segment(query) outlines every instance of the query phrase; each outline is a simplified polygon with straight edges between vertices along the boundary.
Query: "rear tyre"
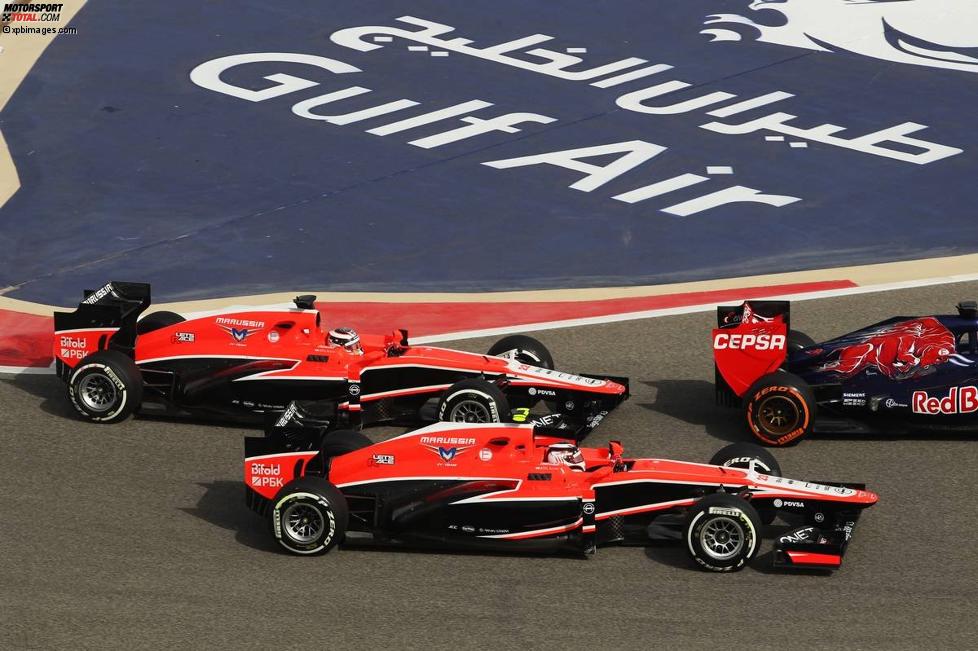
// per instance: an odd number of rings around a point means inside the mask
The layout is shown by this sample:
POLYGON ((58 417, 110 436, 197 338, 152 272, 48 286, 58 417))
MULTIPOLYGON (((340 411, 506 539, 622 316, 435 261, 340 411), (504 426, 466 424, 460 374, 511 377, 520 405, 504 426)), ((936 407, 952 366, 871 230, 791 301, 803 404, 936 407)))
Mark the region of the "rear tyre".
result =
POLYGON ((809 336, 803 332, 795 330, 790 330, 787 335, 787 351, 790 353, 795 352, 808 347, 816 345, 816 342, 809 336))
POLYGON ((472 423, 486 423, 503 422, 509 419, 510 409, 506 396, 496 385, 482 378, 472 378, 456 382, 442 396, 438 405, 438 420, 442 421, 472 423))
POLYGON ((817 407, 812 389, 804 380, 790 373, 778 372, 761 377, 745 394, 745 412, 748 428, 758 441, 766 445, 773 446, 783 446, 795 443, 811 431, 817 407))
POLYGON ((187 319, 176 313, 168 311, 158 311, 150 314, 144 317, 137 322, 136 327, 137 334, 141 335, 185 321, 187 319))
POLYGON ((750 469, 752 462, 756 471, 766 475, 781 477, 781 469, 778 462, 771 452, 764 448, 751 443, 734 443, 721 449, 713 455, 709 462, 710 465, 750 469))
POLYGON ((529 365, 536 366, 553 370, 555 366, 551 353, 542 343, 534 338, 523 335, 511 335, 497 341, 489 350, 487 354, 516 360, 529 365))
MULTIPOLYGON (((710 465, 748 469, 753 465, 754 470, 760 473, 777 477, 782 476, 782 471, 776 459, 767 449, 751 443, 734 443, 723 448, 713 455, 709 461, 710 465)), ((777 514, 777 508, 756 506, 762 524, 769 525, 773 522, 777 514)))
POLYGON ((290 552, 302 555, 325 554, 343 540, 348 524, 348 508, 345 497, 334 485, 319 477, 302 477, 286 484, 275 497, 272 518, 273 533, 282 546, 290 552))
POLYGON ((143 385, 140 371, 133 360, 123 353, 111 349, 97 352, 84 358, 72 372, 68 384, 68 395, 76 411, 86 420, 98 423, 113 423, 122 421, 137 411, 142 401, 143 385))
POLYGON ((684 532, 687 549, 694 561, 703 569, 715 572, 729 572, 741 570, 756 554, 759 548, 761 523, 756 510, 750 503, 736 496, 723 493, 707 494, 688 511, 684 532))

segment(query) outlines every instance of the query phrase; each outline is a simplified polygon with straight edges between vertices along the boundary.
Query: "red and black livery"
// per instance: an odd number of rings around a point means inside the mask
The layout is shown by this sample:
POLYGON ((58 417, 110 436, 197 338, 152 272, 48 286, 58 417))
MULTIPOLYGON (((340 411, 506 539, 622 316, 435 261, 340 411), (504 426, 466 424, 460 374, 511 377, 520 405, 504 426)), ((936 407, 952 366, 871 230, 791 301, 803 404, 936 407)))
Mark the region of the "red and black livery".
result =
POLYGON ((505 336, 484 355, 409 343, 405 329, 382 334, 360 334, 356 350, 332 344, 313 295, 297 296, 292 307, 280 309, 238 310, 187 319, 172 312, 158 311, 139 317, 151 302, 148 284, 112 282, 95 291, 87 291, 75 312, 56 312, 54 352, 59 376, 68 383, 68 394, 81 416, 96 422, 116 422, 139 410, 167 415, 217 416, 226 419, 264 422, 287 411, 311 424, 332 419, 337 407, 344 426, 360 426, 386 421, 440 420, 474 422, 545 419, 583 437, 628 396, 628 379, 601 375, 578 375, 555 370, 551 354, 538 340, 522 335, 505 336))
POLYGON ((897 316, 818 344, 790 326, 790 304, 785 301, 748 301, 739 306, 718 307, 718 327, 712 331, 718 403, 742 408, 749 431, 764 444, 780 446, 794 443, 811 432, 855 433, 884 432, 899 434, 935 430, 973 432, 978 428, 978 305, 971 301, 959 303, 956 315, 897 316))
POLYGON ((249 506, 268 520, 275 537, 290 553, 322 554, 340 543, 521 552, 593 553, 598 546, 614 544, 645 545, 656 539, 680 540, 696 563, 704 569, 721 572, 740 570, 757 554, 764 527, 779 514, 797 525, 777 539, 774 557, 775 565, 830 570, 839 567, 861 511, 878 501, 862 484, 818 483, 782 478, 776 459, 766 450, 751 444, 733 444, 718 452, 708 464, 626 457, 616 441, 603 448, 575 448, 580 463, 575 467, 552 461, 550 448, 569 446, 560 431, 531 425, 438 423, 373 445, 362 433, 291 427, 271 429, 265 436, 245 438, 244 476, 249 506))

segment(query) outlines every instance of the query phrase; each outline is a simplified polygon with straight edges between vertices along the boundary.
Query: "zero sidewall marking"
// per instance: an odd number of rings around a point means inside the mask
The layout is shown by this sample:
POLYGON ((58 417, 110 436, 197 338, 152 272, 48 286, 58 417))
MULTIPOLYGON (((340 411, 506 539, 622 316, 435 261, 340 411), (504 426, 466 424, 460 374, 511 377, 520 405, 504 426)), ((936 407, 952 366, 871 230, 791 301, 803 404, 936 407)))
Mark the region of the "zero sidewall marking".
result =
POLYGON ((93 421, 101 422, 113 419, 124 409, 128 400, 128 392, 124 382, 118 376, 108 365, 96 362, 82 365, 73 372, 69 386, 69 396, 75 409, 85 417, 93 421), (120 398, 118 406, 113 410, 97 416, 84 409, 78 402, 75 390, 78 378, 90 373, 100 373, 106 377, 117 387, 120 398))
POLYGON ((804 435, 809 425, 810 415, 806 401, 799 391, 794 387, 788 386, 772 385, 761 389, 753 395, 748 406, 747 413, 748 425, 753 435, 763 442, 773 445, 784 445, 804 435), (788 395, 798 410, 801 417, 801 425, 794 430, 775 439, 769 437, 761 431, 754 419, 754 413, 756 405, 759 399, 775 391, 779 391, 788 395))
POLYGON ((275 504, 272 515, 274 535, 285 548, 292 552, 300 554, 314 554, 328 547, 335 536, 336 528, 336 522, 335 515, 328 501, 323 497, 314 493, 306 492, 297 492, 286 495, 275 504), (284 533, 281 518, 281 512, 287 503, 297 500, 308 500, 320 507, 321 513, 326 521, 327 529, 322 540, 315 543, 313 547, 305 548, 299 543, 287 538, 284 533), (286 543, 287 539, 291 542, 286 543))

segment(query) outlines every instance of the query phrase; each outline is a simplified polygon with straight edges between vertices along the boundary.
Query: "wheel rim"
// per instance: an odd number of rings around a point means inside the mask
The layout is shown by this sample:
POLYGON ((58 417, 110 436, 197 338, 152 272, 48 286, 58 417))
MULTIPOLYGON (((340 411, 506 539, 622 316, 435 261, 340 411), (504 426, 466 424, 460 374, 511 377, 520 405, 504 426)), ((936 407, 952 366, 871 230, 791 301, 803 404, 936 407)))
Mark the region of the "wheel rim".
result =
POLYGON ((118 398, 118 391, 114 382, 106 376, 100 373, 92 373, 83 378, 79 384, 77 392, 80 400, 87 410, 99 413, 107 411, 114 406, 118 398))
POLYGON ((320 510, 311 505, 303 503, 298 503, 287 506, 282 515, 283 529, 290 538, 299 544, 306 544, 314 542, 321 536, 325 529, 325 519, 320 510))
POLYGON ((730 517, 718 517, 710 520, 704 525, 699 537, 701 546, 705 553, 715 560, 724 561, 735 557, 743 550, 745 543, 745 533, 740 523, 730 517))
POLYGON ((453 422, 478 423, 485 423, 494 422, 489 409, 486 405, 481 402, 474 400, 462 400, 455 405, 452 409, 449 416, 449 420, 453 422))
POLYGON ((801 415, 795 402, 785 395, 775 395, 764 398, 759 405, 758 410, 759 419, 765 431, 775 435, 783 435, 795 430, 798 426, 801 419, 801 415))

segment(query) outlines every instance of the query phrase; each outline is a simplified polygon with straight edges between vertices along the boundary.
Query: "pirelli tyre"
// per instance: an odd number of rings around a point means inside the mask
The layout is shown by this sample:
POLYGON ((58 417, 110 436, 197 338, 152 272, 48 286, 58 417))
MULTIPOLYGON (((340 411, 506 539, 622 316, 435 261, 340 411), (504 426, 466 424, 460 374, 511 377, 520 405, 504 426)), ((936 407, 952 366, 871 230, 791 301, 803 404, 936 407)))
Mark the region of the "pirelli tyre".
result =
POLYGON ((457 382, 444 392, 439 401, 437 413, 440 421, 472 423, 486 423, 503 422, 509 419, 510 407, 507 398, 498 386, 482 378, 472 378, 457 382))
POLYGON ((803 332, 795 330, 790 330, 787 335, 786 346, 789 353, 795 352, 811 346, 816 345, 816 342, 808 335, 803 332))
POLYGON ((744 409, 748 428, 755 438, 763 444, 771 446, 783 446, 795 443, 810 432, 815 418, 817 406, 812 389, 804 380, 792 374, 784 372, 777 372, 762 377, 753 384, 745 394, 744 409))
POLYGON ((539 341, 534 338, 523 335, 511 335, 499 340, 488 350, 487 354, 516 360, 529 365, 541 367, 553 370, 555 367, 553 358, 549 350, 539 341))
MULTIPOLYGON (((759 473, 771 476, 780 477, 782 473, 779 463, 767 449, 751 443, 734 443, 721 449, 711 457, 709 464, 718 466, 748 469, 752 469, 759 473)), ((777 509, 770 506, 756 506, 762 524, 768 525, 773 522, 777 514, 777 509)))
POLYGON ((292 481, 285 485, 274 498, 271 517, 273 533, 281 545, 290 552, 301 555, 310 555, 326 553, 342 541, 345 535, 348 523, 348 508, 345 497, 336 487, 323 478, 306 476, 292 481))
POLYGON ((158 311, 149 314, 138 321, 136 325, 136 330, 138 335, 142 335, 156 330, 183 322, 187 319, 178 314, 170 311, 158 311))
POLYGON ((715 572, 729 572, 741 570, 758 552, 760 541, 761 521, 755 508, 748 502, 736 496, 723 493, 714 493, 702 498, 688 511, 684 531, 684 538, 687 549, 693 560, 703 569, 715 572))
POLYGON ((119 351, 106 350, 87 356, 75 367, 69 378, 67 390, 72 404, 78 413, 87 420, 98 423, 114 423, 124 420, 137 411, 142 401, 143 385, 140 371, 132 359, 119 351))

